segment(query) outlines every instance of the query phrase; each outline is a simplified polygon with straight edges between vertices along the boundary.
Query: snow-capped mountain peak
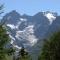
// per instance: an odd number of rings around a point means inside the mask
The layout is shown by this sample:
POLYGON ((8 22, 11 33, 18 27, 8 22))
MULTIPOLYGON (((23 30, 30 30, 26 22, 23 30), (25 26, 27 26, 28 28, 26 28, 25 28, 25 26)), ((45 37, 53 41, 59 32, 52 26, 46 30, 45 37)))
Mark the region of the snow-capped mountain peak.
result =
POLYGON ((33 51, 37 53, 39 48, 39 52, 40 50, 39 46, 40 48, 43 44, 43 39, 47 37, 48 34, 49 36, 49 32, 53 31, 51 30, 55 31, 54 30, 56 31, 56 29, 60 29, 59 26, 60 28, 60 16, 58 17, 59 16, 54 13, 47 11, 49 12, 40 12, 36 14, 33 16, 25 15, 21 15, 17 12, 15 11, 13 11, 7 14, 3 17, 2 22, 6 21, 5 22, 5 26, 6 25, 8 29, 8 33, 11 39, 11 44, 18 49, 22 49, 20 48, 24 46, 24 48, 25 48, 29 51, 33 51), (37 48, 37 52, 36 50, 37 48))
POLYGON ((46 12, 40 12, 36 14, 33 16, 25 15, 21 15, 17 12, 15 11, 11 11, 13 12, 8 13, 3 17, 2 22, 3 24, 5 21, 5 26, 7 26, 8 30, 7 35, 8 33, 11 39, 11 42, 10 42, 15 48, 20 49, 24 46, 24 48, 25 48, 30 52, 33 54, 36 54, 37 56, 37 54, 40 50, 43 44, 43 42, 44 38, 48 38, 46 37, 51 36, 49 35, 53 32, 60 31, 60 16, 57 15, 57 13, 52 12, 54 13, 48 11, 46 12), (32 53, 33 52, 35 53, 32 53))
POLYGON ((56 18, 56 16, 54 16, 54 14, 50 12, 46 13, 45 12, 45 16, 49 19, 50 23, 51 25, 52 23, 56 18))
POLYGON ((37 42, 39 38, 43 38, 46 32, 48 30, 48 27, 49 27, 49 21, 50 21, 50 23, 52 23, 52 19, 55 19, 55 16, 52 15, 52 14, 49 13, 45 13, 45 16, 44 16, 43 12, 39 12, 39 13, 37 13, 36 15, 33 16, 29 16, 29 15, 21 15, 17 12, 16 11, 13 11, 9 13, 4 16, 3 20, 5 20, 7 22, 5 23, 7 25, 7 27, 9 27, 11 30, 9 31, 11 34, 10 34, 10 37, 11 37, 12 41, 11 41, 11 44, 12 44, 14 43, 20 46, 20 42, 21 44, 27 47, 27 46, 31 46, 31 47, 34 46, 37 42), (13 36, 15 38, 15 40, 12 39, 13 36), (47 16, 45 17, 45 16, 47 16), (46 18, 46 17, 48 17, 46 18), (49 18, 47 19, 47 18, 49 18), (48 20, 49 19, 49 21, 48 20), (47 29, 46 28, 47 28, 47 29))

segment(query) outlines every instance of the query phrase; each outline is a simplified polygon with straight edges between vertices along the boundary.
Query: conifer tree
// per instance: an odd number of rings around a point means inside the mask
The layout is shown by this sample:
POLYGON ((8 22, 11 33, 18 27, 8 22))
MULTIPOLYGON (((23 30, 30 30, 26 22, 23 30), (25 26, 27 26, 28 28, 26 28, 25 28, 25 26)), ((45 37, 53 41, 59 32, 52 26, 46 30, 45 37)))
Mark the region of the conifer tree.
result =
POLYGON ((32 60, 30 55, 29 55, 27 51, 25 51, 25 48, 22 48, 19 52, 18 59, 16 60, 32 60))
MULTIPOLYGON (((7 48, 6 47, 7 44, 10 43, 10 39, 11 40, 9 36, 9 34, 7 34, 7 30, 5 26, 3 24, 2 25, 0 21, 0 60, 7 60, 6 57, 10 52, 12 54, 13 51, 10 47, 9 49, 7 48), (9 51, 9 52, 8 53, 8 51, 9 51)), ((0 5, 0 15, 3 13, 2 8, 3 10, 3 5, 0 5)), ((8 57, 7 56, 7 58, 8 58, 8 57)))
POLYGON ((46 40, 42 49, 41 55, 39 56, 38 60, 60 60, 60 32, 57 32, 52 35, 54 36, 52 36, 47 40, 46 40))

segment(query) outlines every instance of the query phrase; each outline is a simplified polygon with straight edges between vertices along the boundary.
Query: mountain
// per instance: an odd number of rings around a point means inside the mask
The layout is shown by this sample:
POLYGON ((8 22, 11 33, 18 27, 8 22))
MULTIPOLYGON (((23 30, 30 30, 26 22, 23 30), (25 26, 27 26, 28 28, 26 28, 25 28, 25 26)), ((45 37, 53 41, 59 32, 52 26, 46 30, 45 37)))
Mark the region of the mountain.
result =
POLYGON ((46 38, 47 38, 48 35, 53 34, 51 33, 59 30, 60 30, 60 16, 57 15, 57 13, 49 12, 50 11, 43 12, 39 12, 36 14, 32 16, 26 15, 27 14, 21 15, 17 12, 14 10, 12 12, 8 13, 3 17, 2 22, 3 23, 4 22, 8 29, 9 36, 11 37, 11 44, 15 47, 19 49, 22 49, 20 48, 24 46, 28 51, 29 51, 35 55, 38 55, 38 51, 39 53, 41 46, 42 48, 43 43, 43 39, 46 38))
POLYGON ((55 22, 54 20, 53 22, 49 28, 46 34, 46 37, 48 37, 54 33, 58 31, 60 31, 60 16, 56 16, 55 22))

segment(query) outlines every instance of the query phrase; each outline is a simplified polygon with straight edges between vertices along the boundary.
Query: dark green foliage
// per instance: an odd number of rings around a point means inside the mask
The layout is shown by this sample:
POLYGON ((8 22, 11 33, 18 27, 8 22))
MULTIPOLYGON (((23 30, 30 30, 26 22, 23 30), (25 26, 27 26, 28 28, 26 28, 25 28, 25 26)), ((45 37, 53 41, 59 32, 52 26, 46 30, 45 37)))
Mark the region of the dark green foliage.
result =
POLYGON ((45 41, 41 54, 38 59, 39 60, 60 60, 60 32, 55 32, 57 33, 54 33, 52 37, 49 39, 45 41))
POLYGON ((6 51, 5 53, 5 48, 4 48, 8 41, 10 40, 8 35, 6 33, 6 29, 1 26, 0 27, 0 59, 3 60, 4 56, 5 58, 6 51))
POLYGON ((22 48, 19 53, 17 60, 32 60, 29 54, 28 55, 28 51, 27 53, 24 48, 22 48))
MULTIPOLYGON (((6 47, 9 43, 10 45, 10 40, 11 40, 9 36, 9 34, 7 34, 7 30, 4 24, 4 21, 2 24, 1 21, 0 19, 0 60, 9 60, 9 58, 8 57, 13 54, 14 54, 15 51, 12 46, 11 48, 6 47)), ((0 16, 1 18, 1 14, 3 13, 3 10, 2 10, 4 6, 2 5, 0 5, 0 16)))
POLYGON ((4 47, 10 40, 9 36, 6 31, 6 29, 1 26, 0 27, 0 47, 4 47))
POLYGON ((8 49, 6 49, 6 53, 10 56, 10 55, 14 55, 15 49, 12 47, 8 49))
POLYGON ((1 25, 0 26, 0 58, 1 60, 5 60, 9 57, 5 57, 8 56, 13 55, 15 51, 16 50, 12 48, 14 47, 9 48, 5 46, 9 44, 10 44, 10 38, 8 34, 7 35, 7 31, 6 28, 1 25))
POLYGON ((25 55, 28 55, 28 51, 27 53, 24 48, 22 48, 19 53, 20 53, 23 58, 25 55))

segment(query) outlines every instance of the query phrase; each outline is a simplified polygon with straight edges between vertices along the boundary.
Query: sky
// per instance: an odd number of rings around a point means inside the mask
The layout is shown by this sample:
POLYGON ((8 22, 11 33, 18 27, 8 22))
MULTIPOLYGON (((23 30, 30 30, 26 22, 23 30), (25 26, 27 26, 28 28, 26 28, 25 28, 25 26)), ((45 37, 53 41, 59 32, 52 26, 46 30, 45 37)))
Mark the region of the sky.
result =
POLYGON ((60 0, 0 0, 0 3, 4 4, 4 9, 5 13, 7 13, 13 10, 15 10, 21 14, 24 14, 33 15, 39 12, 44 11, 51 11, 56 12, 60 14, 60 0))

